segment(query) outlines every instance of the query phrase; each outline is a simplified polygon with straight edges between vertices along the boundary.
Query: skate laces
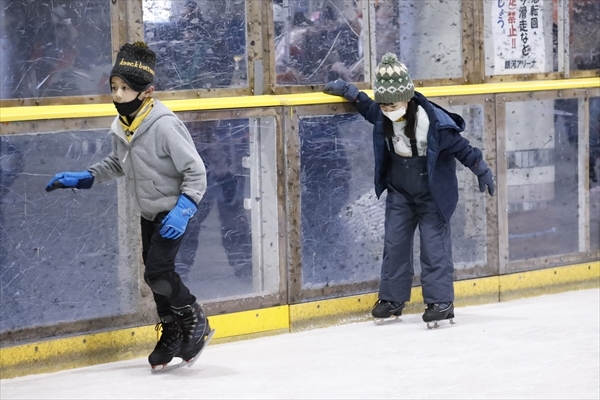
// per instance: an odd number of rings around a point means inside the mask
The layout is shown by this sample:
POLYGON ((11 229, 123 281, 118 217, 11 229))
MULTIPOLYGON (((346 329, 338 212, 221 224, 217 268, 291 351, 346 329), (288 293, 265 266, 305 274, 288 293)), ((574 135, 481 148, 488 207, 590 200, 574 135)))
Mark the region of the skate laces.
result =
POLYGON ((182 329, 185 339, 189 340, 193 340, 194 333, 198 324, 198 316, 195 307, 191 306, 187 306, 182 310, 178 312, 181 317, 182 329))
POLYGON ((441 303, 428 303, 426 309, 429 310, 444 311, 446 310, 450 307, 452 303, 450 302, 443 302, 441 303))
POLYGON ((374 303, 373 309, 377 308, 380 305, 385 305, 386 301, 380 299, 379 298, 375 304, 374 303))
POLYGON ((386 300, 378 299, 376 303, 375 302, 375 306, 381 305, 386 306, 392 303, 392 302, 386 300))
POLYGON ((178 338, 180 331, 179 327, 175 319, 170 322, 165 322, 161 321, 155 325, 155 331, 157 332, 157 336, 158 344, 165 346, 167 346, 178 338), (162 334, 160 333, 162 329, 162 334))
POLYGON ((402 305, 402 303, 398 303, 396 302, 379 299, 377 299, 379 300, 375 303, 374 308, 380 305, 381 305, 388 309, 396 309, 402 305))

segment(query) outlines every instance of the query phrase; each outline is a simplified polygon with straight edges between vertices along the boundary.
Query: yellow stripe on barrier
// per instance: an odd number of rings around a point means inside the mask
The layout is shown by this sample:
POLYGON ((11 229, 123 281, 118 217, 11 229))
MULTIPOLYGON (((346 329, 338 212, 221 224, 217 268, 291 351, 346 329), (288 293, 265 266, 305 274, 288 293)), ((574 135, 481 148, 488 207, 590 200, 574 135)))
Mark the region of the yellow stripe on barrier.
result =
POLYGON ((481 296, 487 296, 491 294, 498 297, 499 287, 499 276, 491 276, 493 277, 488 277, 458 281, 454 283, 454 289, 457 297, 461 299, 468 298, 477 298, 481 296))
POLYGON ((483 304, 497 302, 499 301, 500 297, 499 291, 500 291, 499 276, 492 276, 483 278, 464 280, 455 282, 454 286, 455 296, 455 302, 457 307, 461 307, 469 305, 483 304))
POLYGON ((457 86, 445 86, 425 88, 417 88, 417 90, 429 97, 457 96, 464 95, 475 95, 539 91, 581 89, 592 89, 600 87, 600 77, 593 77, 591 78, 586 78, 555 80, 533 81, 507 82, 483 84, 476 84, 457 86))
POLYGON ((10 107, 0 108, 0 123, 40 120, 65 119, 68 118, 93 118, 111 116, 116 116, 116 110, 113 104, 84 104, 80 105, 67 105, 45 106, 32 106, 10 107))
POLYGON ((16 365, 24 362, 42 362, 48 359, 58 357, 80 357, 88 353, 96 353, 109 350, 122 349, 129 348, 132 344, 149 343, 156 343, 157 334, 153 326, 145 326, 136 328, 119 330, 68 338, 59 339, 36 343, 4 348, 0 349, 0 364, 3 370, 8 367, 16 365))
POLYGON ((290 321, 296 321, 316 318, 329 317, 339 315, 350 314, 356 312, 362 312, 371 308, 374 303, 377 299, 377 293, 369 293, 369 294, 350 296, 339 298, 296 304, 290 306, 290 321))
MULTIPOLYGON (((224 109, 241 109, 245 108, 274 107, 281 106, 281 102, 274 96, 261 95, 263 96, 248 96, 230 97, 216 98, 194 99, 170 100, 165 100, 164 104, 174 112, 189 111, 217 110, 224 109)), ((116 115, 113 105, 112 115, 116 115)))
POLYGON ((560 292, 573 289, 591 288, 600 286, 600 261, 585 263, 564 267, 549 268, 507 275, 499 276, 500 292, 500 301, 506 301, 520 298, 560 292))
MULTIPOLYGON (((327 95, 320 92, 302 94, 247 96, 174 100, 165 100, 164 103, 175 112, 190 111, 234 109, 265 107, 292 106, 327 104, 346 101, 339 97, 327 95)), ((427 97, 455 96, 540 91, 596 88, 600 87, 600 77, 538 81, 510 82, 483 84, 426 87, 416 88, 427 97)), ((116 112, 113 104, 82 104, 80 105, 62 105, 7 107, 0 108, 0 123, 37 120, 56 119, 104 117, 115 116, 116 112)), ((369 95, 373 99, 373 90, 364 90, 369 95)))
POLYGON ((274 307, 228 314, 211 316, 210 321, 211 327, 216 329, 214 339, 253 334, 284 329, 289 330, 289 305, 274 307))
POLYGON ((362 321, 368 319, 370 311, 377 298, 377 293, 367 293, 369 294, 358 295, 290 305, 290 330, 294 332, 358 321, 362 321))

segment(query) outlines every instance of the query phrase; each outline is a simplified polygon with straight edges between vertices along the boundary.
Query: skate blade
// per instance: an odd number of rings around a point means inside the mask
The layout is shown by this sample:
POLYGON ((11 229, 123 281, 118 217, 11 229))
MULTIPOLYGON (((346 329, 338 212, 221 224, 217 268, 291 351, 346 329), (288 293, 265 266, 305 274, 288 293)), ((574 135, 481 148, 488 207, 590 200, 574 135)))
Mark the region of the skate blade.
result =
POLYGON ((208 334, 203 346, 199 353, 196 356, 189 360, 183 360, 179 363, 163 366, 159 365, 159 366, 152 367, 151 372, 153 374, 160 374, 170 372, 170 371, 184 367, 192 367, 198 359, 212 338, 215 332, 215 329, 212 329, 208 334))
POLYGON ((215 329, 212 329, 208 334, 203 346, 199 353, 191 359, 183 362, 187 363, 187 367, 190 367, 194 365, 194 364, 198 359, 212 338, 215 332, 215 329))
POLYGON ((389 323, 398 322, 402 322, 402 319, 398 316, 390 316, 392 317, 384 318, 374 318, 374 323, 377 325, 384 325, 389 323))
MULTIPOLYGON (((426 323, 428 329, 438 329, 441 325, 438 323, 445 320, 441 320, 439 321, 431 321, 426 323)), ((456 321, 455 323, 451 317, 450 319, 448 319, 450 325, 452 325, 456 324, 456 321)))

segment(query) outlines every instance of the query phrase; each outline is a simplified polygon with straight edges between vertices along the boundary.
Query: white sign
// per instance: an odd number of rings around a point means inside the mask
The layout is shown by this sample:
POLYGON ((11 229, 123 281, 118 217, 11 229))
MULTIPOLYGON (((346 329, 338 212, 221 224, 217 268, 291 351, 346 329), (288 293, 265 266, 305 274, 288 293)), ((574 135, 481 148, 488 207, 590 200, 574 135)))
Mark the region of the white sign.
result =
POLYGON ((492 7, 492 27, 495 58, 494 69, 494 74, 515 74, 544 72, 545 58, 544 26, 542 22, 542 6, 552 6, 552 1, 532 0, 493 0, 492 7))

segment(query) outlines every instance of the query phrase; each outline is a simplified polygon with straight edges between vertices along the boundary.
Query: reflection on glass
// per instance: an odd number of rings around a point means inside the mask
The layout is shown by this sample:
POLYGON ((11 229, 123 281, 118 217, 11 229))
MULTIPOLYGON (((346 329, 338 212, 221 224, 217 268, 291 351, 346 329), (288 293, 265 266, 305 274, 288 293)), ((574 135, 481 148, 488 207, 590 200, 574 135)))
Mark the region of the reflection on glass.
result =
POLYGON ((573 0, 568 2, 569 6, 570 32, 570 47, 569 51, 570 61, 570 69, 575 70, 592 70, 600 68, 600 1, 596 0, 573 0))
POLYGON ((198 211, 189 224, 176 259, 176 270, 192 291, 202 300, 214 299, 244 294, 253 293, 252 276, 252 236, 250 211, 244 208, 244 199, 250 198, 250 168, 248 160, 250 156, 249 124, 247 119, 233 120, 190 122, 186 123, 199 153, 204 161, 207 173, 207 189, 198 206, 198 211))
POLYGON ((507 175, 509 214, 508 218, 509 236, 509 260, 521 260, 577 252, 579 236, 578 219, 578 128, 578 99, 565 99, 506 103, 507 157, 507 175))
POLYGON ((92 131, 80 132, 72 131, 40 135, 14 135, 0 137, 0 305, 0 331, 57 324, 122 314, 131 311, 134 305, 136 279, 130 271, 120 271, 118 223, 116 207, 116 184, 105 184, 81 191, 61 190, 46 194, 44 187, 51 176, 60 171, 80 171, 110 153, 110 143, 105 132, 92 131))
POLYGON ((413 79, 456 78, 462 77, 462 51, 461 2, 457 1, 421 0, 392 0, 376 2, 375 8, 377 63, 385 53, 390 52, 398 55, 398 59, 406 65, 410 71, 413 79))
MULTIPOLYGON (((483 193, 479 191, 477 178, 469 169, 464 167, 461 163, 457 162, 457 173, 459 193, 459 201, 451 220, 452 244, 453 259, 456 269, 466 269, 478 266, 485 266, 487 262, 486 229, 487 224, 486 207, 487 192, 483 193)), ((484 116, 483 107, 479 105, 468 105, 447 107, 448 110, 462 116, 466 124, 465 131, 461 134, 474 146, 483 150, 484 116)), ((490 154, 483 152, 483 157, 489 161, 490 154)))
POLYGON ((0 73, 2 77, 0 81, 0 99, 23 98, 32 98, 100 94, 109 93, 108 76, 110 72, 112 60, 111 51, 110 0, 92 0, 70 1, 40 0, 33 1, 11 0, 0 0, 0 73))
POLYGON ((306 0, 275 0, 273 4, 275 29, 276 84, 281 85, 301 85, 311 83, 322 83, 339 78, 353 82, 365 81, 364 70, 362 1, 329 1, 325 2, 306 0))
POLYGON ((600 97, 594 97, 589 99, 590 105, 590 118, 589 141, 589 169, 590 191, 590 243, 592 251, 600 249, 600 97))
POLYGON ((384 200, 376 200, 373 187, 373 154, 370 133, 373 127, 357 114, 305 117, 300 119, 299 131, 301 143, 301 199, 302 263, 303 285, 307 287, 320 287, 344 282, 351 283, 379 278, 383 239, 384 200))
POLYGON ((143 0, 144 30, 145 39, 150 48, 156 52, 157 56, 155 86, 157 90, 173 90, 242 87, 247 86, 245 2, 236 0, 187 0, 143 0))

